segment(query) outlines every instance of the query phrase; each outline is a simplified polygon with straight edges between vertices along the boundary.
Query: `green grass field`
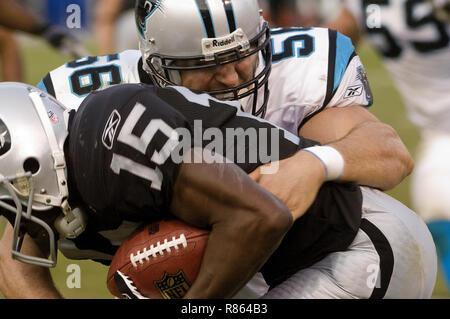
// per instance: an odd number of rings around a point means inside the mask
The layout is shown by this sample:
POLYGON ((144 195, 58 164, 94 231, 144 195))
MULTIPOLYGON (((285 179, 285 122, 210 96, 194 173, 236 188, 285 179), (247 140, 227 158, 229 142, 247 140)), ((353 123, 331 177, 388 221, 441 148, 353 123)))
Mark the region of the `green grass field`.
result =
MULTIPOLYGON (((404 106, 387 73, 380 63, 379 59, 368 46, 363 45, 358 51, 365 66, 375 98, 375 103, 370 109, 379 119, 389 124, 395 128, 413 155, 415 154, 419 136, 417 131, 406 118, 404 106)), ((105 285, 107 271, 106 267, 90 261, 70 261, 59 255, 58 266, 51 270, 56 285, 65 298, 112 298, 105 285), (70 274, 66 270, 69 264, 76 264, 80 266, 81 272, 81 288, 68 288, 66 282, 70 274)), ((25 71, 25 82, 35 85, 49 71, 67 62, 67 59, 40 42, 36 45, 23 47, 23 56, 25 71)), ((410 178, 406 178, 403 182, 388 193, 410 207, 409 188, 410 178)), ((433 298, 450 298, 440 274, 436 284, 433 298)), ((3 229, 5 221, 0 219, 0 234, 3 229)), ((91 50, 94 55, 95 50, 91 50)))

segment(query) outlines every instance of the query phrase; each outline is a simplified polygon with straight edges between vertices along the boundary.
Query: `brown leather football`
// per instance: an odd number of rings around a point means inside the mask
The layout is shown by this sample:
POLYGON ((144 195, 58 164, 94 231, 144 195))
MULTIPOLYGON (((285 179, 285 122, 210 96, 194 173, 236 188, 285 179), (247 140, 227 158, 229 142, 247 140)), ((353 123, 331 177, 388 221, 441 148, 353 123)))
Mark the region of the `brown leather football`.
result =
POLYGON ((107 287, 114 296, 121 298, 130 298, 171 299, 182 298, 196 278, 201 264, 209 235, 209 231, 191 226, 180 220, 172 219, 149 224, 139 228, 124 241, 115 254, 110 266, 107 277, 107 287))

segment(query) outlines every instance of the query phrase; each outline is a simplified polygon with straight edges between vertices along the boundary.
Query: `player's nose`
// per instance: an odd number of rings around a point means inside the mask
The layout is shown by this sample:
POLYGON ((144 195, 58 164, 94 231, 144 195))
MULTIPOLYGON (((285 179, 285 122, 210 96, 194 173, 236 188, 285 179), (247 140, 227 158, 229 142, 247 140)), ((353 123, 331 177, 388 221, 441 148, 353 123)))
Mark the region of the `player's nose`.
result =
POLYGON ((218 82, 227 87, 234 87, 239 85, 240 79, 239 75, 236 69, 237 63, 235 62, 233 63, 229 63, 219 66, 217 69, 215 77, 218 82))

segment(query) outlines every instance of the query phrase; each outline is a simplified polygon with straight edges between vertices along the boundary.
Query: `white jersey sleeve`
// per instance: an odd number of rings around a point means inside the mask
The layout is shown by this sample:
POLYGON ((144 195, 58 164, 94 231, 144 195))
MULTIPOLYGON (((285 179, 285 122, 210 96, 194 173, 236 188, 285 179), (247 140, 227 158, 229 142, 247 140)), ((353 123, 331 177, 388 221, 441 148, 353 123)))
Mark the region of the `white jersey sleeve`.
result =
POLYGON ((402 96, 409 113, 410 119, 421 128, 439 129, 450 133, 449 117, 450 117, 450 23, 440 22, 433 14, 433 10, 429 1, 393 0, 386 1, 366 0, 345 0, 345 6, 357 20, 361 31, 366 35, 367 40, 379 51, 387 69, 402 96))
POLYGON ((270 95, 266 115, 266 119, 280 126, 294 134, 298 134, 299 128, 316 114, 328 107, 342 107, 356 104, 370 107, 372 103, 372 97, 364 69, 349 38, 333 30, 322 28, 287 28, 272 30, 273 58, 272 69, 269 80, 270 95))
POLYGON ((350 62, 334 95, 330 102, 328 103, 327 107, 343 107, 353 105, 363 105, 370 106, 373 101, 373 97, 364 68, 358 55, 355 55, 350 62))
POLYGON ((140 51, 136 50, 128 50, 121 53, 102 56, 85 57, 65 64, 50 72, 40 81, 37 87, 49 93, 66 106, 73 109, 77 109, 86 96, 92 91, 104 88, 112 85, 124 83, 137 83, 141 82, 139 63, 141 56, 140 51))

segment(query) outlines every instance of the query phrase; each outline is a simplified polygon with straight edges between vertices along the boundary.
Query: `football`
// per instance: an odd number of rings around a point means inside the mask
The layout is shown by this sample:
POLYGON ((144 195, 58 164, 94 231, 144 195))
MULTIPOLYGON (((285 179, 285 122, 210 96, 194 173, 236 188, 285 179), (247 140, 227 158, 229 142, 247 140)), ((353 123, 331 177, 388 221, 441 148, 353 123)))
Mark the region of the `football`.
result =
POLYGON ((191 226, 180 220, 173 219, 151 223, 137 229, 123 242, 115 254, 110 266, 107 277, 107 286, 110 292, 118 298, 161 299, 173 299, 182 298, 186 293, 196 278, 201 264, 209 235, 209 231, 191 226))

